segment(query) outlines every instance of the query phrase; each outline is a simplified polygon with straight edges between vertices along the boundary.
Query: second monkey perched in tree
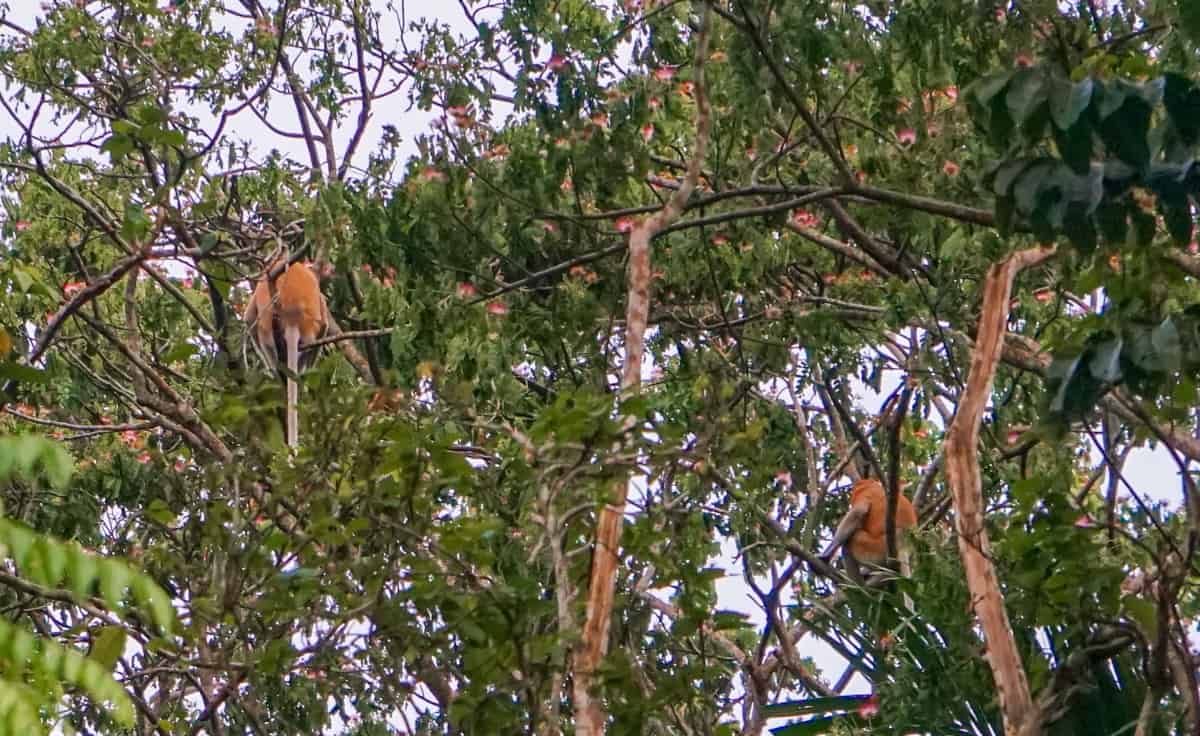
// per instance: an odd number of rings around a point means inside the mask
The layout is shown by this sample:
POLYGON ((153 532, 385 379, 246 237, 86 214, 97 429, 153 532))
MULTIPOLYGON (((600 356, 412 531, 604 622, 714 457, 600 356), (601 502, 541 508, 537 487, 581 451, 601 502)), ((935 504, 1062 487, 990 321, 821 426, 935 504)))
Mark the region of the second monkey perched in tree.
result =
MULTIPOLYGON (((284 353, 288 370, 285 374, 287 387, 286 433, 288 446, 295 447, 298 440, 298 387, 295 377, 315 359, 316 351, 304 349, 327 333, 329 323, 327 308, 316 276, 308 266, 296 261, 275 279, 274 298, 266 274, 258 283, 243 317, 250 328, 249 337, 257 353, 270 370, 279 371, 279 353, 284 353)), ((274 270, 274 264, 267 272, 274 270)))
MULTIPOLYGON (((875 566, 884 565, 888 556, 886 533, 887 526, 887 495, 881 483, 875 479, 868 478, 858 481, 852 486, 850 496, 850 508, 837 527, 833 540, 821 555, 827 562, 840 547, 844 547, 843 556, 847 573, 856 583, 863 583, 859 562, 875 566)), ((898 551, 904 575, 908 573, 906 542, 904 538, 905 531, 918 523, 915 510, 910 501, 902 493, 896 497, 895 524, 898 551)))

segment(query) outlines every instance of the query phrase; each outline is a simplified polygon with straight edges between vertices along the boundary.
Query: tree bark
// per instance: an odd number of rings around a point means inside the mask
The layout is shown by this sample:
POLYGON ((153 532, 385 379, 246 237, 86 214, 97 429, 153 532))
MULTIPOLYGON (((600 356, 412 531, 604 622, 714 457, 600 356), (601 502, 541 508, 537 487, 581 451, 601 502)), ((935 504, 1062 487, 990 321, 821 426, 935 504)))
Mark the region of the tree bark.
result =
MULTIPOLYGON (((644 338, 649 316, 651 272, 650 267, 650 244, 655 237, 680 216, 699 179, 706 152, 711 123, 704 78, 704 64, 708 54, 711 7, 709 0, 696 2, 702 9, 695 47, 693 90, 696 107, 696 136, 686 175, 665 206, 646 219, 635 224, 629 233, 625 349, 621 386, 623 396, 635 395, 640 389, 644 349, 644 338)), ((602 701, 594 691, 595 673, 607 650, 612 613, 620 542, 629 481, 628 473, 623 473, 614 485, 611 500, 602 507, 598 519, 587 596, 587 604, 581 640, 573 659, 573 701, 576 736, 603 736, 607 717, 602 701)))
POLYGON ((959 548, 975 613, 983 630, 987 651, 986 658, 994 677, 1006 731, 1009 736, 1033 736, 1041 731, 1041 713, 1034 703, 1004 604, 1004 599, 991 558, 989 541, 984 524, 984 504, 978 460, 979 431, 983 412, 990 396, 994 377, 1004 345, 1011 289, 1015 277, 1022 269, 1042 263, 1055 254, 1055 247, 1041 247, 1016 252, 990 267, 984 282, 982 311, 967 383, 945 441, 946 474, 954 499, 959 548))

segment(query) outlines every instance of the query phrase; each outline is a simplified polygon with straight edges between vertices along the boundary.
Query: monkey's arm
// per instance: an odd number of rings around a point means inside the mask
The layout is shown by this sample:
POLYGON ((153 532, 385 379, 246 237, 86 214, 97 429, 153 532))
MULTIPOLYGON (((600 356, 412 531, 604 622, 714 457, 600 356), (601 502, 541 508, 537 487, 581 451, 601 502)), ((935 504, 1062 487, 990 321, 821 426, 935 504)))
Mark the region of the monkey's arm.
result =
POLYGON ((821 555, 827 561, 832 558, 835 552, 845 544, 862 526, 870 510, 869 504, 862 504, 856 506, 852 506, 842 519, 835 531, 833 539, 821 555))

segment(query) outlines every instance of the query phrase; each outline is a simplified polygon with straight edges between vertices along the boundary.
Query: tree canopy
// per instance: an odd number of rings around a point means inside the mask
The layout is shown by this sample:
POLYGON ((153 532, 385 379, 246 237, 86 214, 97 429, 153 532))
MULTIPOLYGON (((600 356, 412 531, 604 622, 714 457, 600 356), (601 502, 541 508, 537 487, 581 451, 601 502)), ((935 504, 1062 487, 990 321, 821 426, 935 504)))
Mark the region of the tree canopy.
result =
POLYGON ((465 0, 436 8, 395 0, 49 0, 33 15, 0 6, 0 455, 0 733, 674 734, 959 733, 1198 733, 1196 550, 1200 539, 1200 257, 1194 221, 1200 188, 1200 5, 1187 0, 847 3, 810 0, 465 0), (282 381, 256 360, 242 315, 255 282, 277 273, 279 256, 307 263, 320 278, 332 325, 316 364, 301 375, 299 448, 284 446, 282 381), (918 513, 911 573, 854 584, 820 553, 861 477, 911 499, 918 513), (732 576, 746 595, 721 596, 732 576))

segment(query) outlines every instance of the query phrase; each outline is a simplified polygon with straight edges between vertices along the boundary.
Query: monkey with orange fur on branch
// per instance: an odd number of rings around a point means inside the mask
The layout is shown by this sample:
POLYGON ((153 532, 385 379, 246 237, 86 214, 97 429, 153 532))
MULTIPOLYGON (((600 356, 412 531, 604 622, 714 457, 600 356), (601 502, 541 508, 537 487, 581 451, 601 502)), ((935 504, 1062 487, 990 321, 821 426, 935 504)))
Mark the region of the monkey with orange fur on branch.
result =
POLYGON ((248 327, 248 339, 268 369, 284 375, 287 389, 286 434, 288 447, 295 447, 298 443, 298 375, 312 364, 318 351, 307 347, 327 334, 330 322, 328 310, 316 274, 305 263, 293 262, 270 283, 270 275, 285 258, 286 254, 274 260, 257 284, 243 317, 248 327), (280 370, 279 357, 282 352, 285 358, 286 371, 280 370))
MULTIPOLYGON (((887 494, 880 482, 872 478, 865 478, 854 483, 850 493, 850 508, 838 525, 831 542, 820 555, 827 563, 841 547, 844 565, 848 576, 857 584, 863 584, 864 578, 860 563, 875 568, 885 564, 889 556, 887 540, 887 494)), ((909 572, 906 532, 917 523, 916 511, 908 498, 899 493, 896 500, 894 525, 897 533, 897 552, 901 562, 901 573, 907 576, 909 572)))

